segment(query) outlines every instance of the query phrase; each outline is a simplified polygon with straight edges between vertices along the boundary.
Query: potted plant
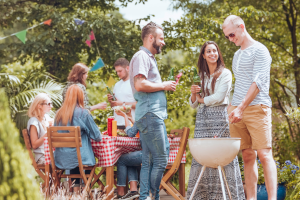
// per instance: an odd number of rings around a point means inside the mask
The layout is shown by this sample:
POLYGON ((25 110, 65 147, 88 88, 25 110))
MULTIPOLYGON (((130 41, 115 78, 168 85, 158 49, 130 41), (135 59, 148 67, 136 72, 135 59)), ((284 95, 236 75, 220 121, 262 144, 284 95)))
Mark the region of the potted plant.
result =
MULTIPOLYGON (((286 184, 296 180, 296 177, 300 174, 299 167, 293 164, 290 160, 286 160, 285 163, 281 164, 280 163, 276 161, 277 173, 277 181, 278 185, 277 192, 277 199, 280 200, 284 200, 286 195, 286 184)), ((261 200, 268 199, 268 197, 266 189, 264 177, 262 165, 259 159, 258 161, 258 179, 257 196, 257 200, 261 200)))

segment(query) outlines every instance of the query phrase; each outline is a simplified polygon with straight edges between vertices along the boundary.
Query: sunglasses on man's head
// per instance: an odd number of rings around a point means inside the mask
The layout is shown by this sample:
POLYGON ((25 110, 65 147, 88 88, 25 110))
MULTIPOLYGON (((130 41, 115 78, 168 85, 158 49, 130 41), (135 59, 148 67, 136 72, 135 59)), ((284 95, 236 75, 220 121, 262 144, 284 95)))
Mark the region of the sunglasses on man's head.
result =
POLYGON ((53 105, 51 101, 50 103, 43 103, 40 105, 45 105, 52 106, 53 105))

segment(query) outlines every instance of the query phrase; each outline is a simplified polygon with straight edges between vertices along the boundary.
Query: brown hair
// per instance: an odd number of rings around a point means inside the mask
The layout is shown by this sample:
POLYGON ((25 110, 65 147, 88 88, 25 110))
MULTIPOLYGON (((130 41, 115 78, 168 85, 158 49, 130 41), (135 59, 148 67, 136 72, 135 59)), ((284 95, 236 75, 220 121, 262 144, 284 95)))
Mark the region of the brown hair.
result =
POLYGON ((142 28, 142 30, 141 37, 143 41, 144 39, 144 38, 150 34, 152 34, 155 38, 156 36, 156 32, 155 34, 156 29, 161 29, 163 32, 163 28, 159 25, 153 22, 151 22, 149 23, 142 28))
POLYGON ((118 58, 114 64, 114 67, 119 66, 124 67, 122 68, 127 68, 125 67, 129 66, 129 61, 125 58, 119 58, 119 60, 118 58))
POLYGON ((214 89, 217 78, 219 77, 225 67, 225 66, 222 55, 218 46, 214 41, 209 41, 205 42, 200 51, 200 53, 197 66, 198 66, 199 71, 202 82, 202 91, 203 97, 205 97, 206 93, 208 97, 210 95, 208 89, 209 88, 203 88, 205 87, 204 82, 204 71, 209 78, 210 78, 210 73, 208 65, 206 61, 203 56, 204 54, 205 49, 207 45, 212 44, 216 46, 219 56, 217 62, 217 68, 215 69, 213 79, 211 85, 212 90, 214 93, 214 89))
POLYGON ((78 104, 81 108, 84 108, 84 95, 83 91, 80 87, 76 85, 73 85, 69 87, 66 94, 65 100, 61 108, 57 111, 55 119, 56 123, 62 122, 62 125, 66 126, 72 119, 74 110, 76 105, 78 104))
POLYGON ((85 64, 81 63, 76 63, 78 64, 75 64, 70 72, 68 77, 68 81, 73 82, 78 82, 84 85, 85 87, 86 85, 85 81, 83 81, 83 75, 86 73, 88 73, 89 69, 85 64))

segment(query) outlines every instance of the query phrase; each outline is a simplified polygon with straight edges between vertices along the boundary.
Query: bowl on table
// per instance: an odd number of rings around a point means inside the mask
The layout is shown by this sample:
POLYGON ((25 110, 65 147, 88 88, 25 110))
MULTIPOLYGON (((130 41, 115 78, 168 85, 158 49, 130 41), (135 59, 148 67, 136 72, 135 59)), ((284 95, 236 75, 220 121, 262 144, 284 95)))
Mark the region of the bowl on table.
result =
POLYGON ((113 107, 114 111, 116 112, 121 111, 127 114, 128 113, 130 112, 132 105, 126 105, 122 106, 117 106, 113 107))
POLYGON ((193 138, 195 139, 190 139, 188 140, 191 153, 194 159, 199 163, 204 166, 214 168, 218 168, 218 166, 225 166, 232 162, 238 153, 240 148, 240 142, 241 138, 193 138))

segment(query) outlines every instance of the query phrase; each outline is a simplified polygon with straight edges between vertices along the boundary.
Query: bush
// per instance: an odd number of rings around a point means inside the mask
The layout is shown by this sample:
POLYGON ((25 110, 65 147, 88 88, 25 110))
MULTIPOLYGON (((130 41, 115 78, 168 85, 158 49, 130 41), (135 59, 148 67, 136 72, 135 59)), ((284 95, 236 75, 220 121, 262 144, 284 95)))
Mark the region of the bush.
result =
POLYGON ((29 156, 27 152, 24 149, 19 141, 19 133, 14 124, 11 120, 8 102, 3 89, 0 89, 0 111, 1 109, 0 118, 0 200, 4 199, 11 200, 23 200, 28 199, 33 200, 38 199, 42 199, 39 191, 39 187, 35 180, 29 156))

